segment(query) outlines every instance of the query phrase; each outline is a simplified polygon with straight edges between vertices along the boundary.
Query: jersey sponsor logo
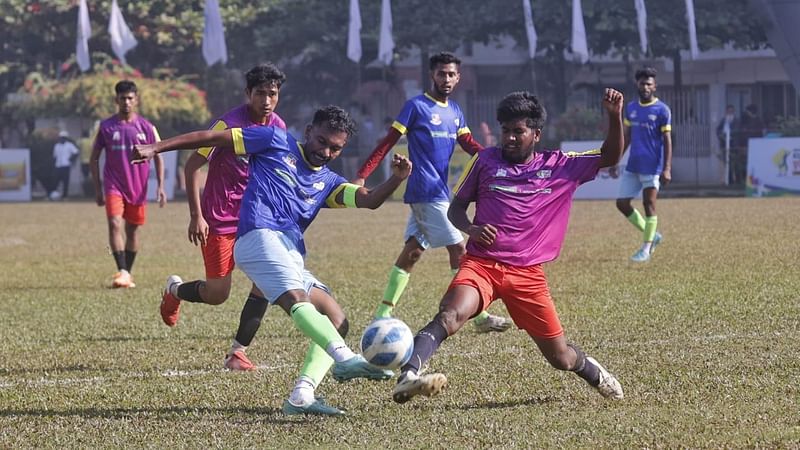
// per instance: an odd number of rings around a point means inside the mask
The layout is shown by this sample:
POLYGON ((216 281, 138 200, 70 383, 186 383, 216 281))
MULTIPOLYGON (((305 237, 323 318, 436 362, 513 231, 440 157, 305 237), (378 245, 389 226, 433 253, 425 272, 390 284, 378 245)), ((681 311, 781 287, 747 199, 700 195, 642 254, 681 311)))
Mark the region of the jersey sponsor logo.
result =
POLYGON ((552 171, 543 169, 536 172, 536 177, 542 179, 550 178, 551 177, 552 171))
POLYGON ((446 131, 431 131, 430 133, 431 137, 435 138, 456 139, 458 134, 454 133, 450 133, 446 131))
POLYGON ((297 187, 297 183, 296 183, 294 178, 291 173, 281 169, 274 169, 274 172, 288 184, 289 186, 293 188, 297 187))
POLYGON ((323 182, 317 182, 312 185, 317 191, 322 191, 325 187, 325 183, 323 182))
POLYGON ((117 141, 118 141, 121 139, 120 132, 115 130, 112 136, 112 140, 117 141))
POLYGON ((505 177, 507 176, 507 172, 505 169, 501 168, 499 168, 495 174, 494 176, 497 177, 505 177))
POLYGON ((442 124, 442 121, 440 115, 437 113, 433 113, 431 116, 430 123, 437 126, 442 124))
POLYGON ((507 186, 494 184, 490 184, 489 187, 491 190, 504 192, 508 193, 519 194, 552 194, 552 188, 544 188, 528 189, 523 186, 507 186))
POLYGON ((290 154, 288 154, 282 157, 282 158, 284 162, 288 165, 293 168, 296 168, 297 158, 290 154))

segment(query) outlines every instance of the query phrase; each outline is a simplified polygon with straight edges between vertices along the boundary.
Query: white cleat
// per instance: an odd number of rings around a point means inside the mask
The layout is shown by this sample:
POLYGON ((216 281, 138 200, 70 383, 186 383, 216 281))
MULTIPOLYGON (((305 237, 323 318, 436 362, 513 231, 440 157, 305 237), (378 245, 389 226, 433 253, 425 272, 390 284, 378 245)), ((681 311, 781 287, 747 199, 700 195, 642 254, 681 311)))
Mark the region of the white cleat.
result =
POLYGON ((592 357, 586 357, 586 360, 598 367, 600 378, 599 384, 595 388, 603 397, 616 400, 621 400, 624 396, 623 390, 621 385, 614 375, 610 373, 592 357))

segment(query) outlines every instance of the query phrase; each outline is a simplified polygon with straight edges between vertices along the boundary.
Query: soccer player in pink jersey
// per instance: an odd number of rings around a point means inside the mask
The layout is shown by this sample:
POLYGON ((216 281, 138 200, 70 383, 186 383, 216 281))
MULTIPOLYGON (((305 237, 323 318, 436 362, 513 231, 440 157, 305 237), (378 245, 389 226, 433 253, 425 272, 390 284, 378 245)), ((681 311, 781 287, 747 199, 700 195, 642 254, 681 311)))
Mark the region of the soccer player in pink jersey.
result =
MULTIPOLYGON (((233 250, 239 219, 239 212, 242 198, 248 179, 248 157, 236 154, 231 148, 205 147, 192 154, 188 160, 185 167, 190 215, 188 234, 189 241, 201 246, 207 279, 184 282, 175 274, 168 278, 160 306, 161 317, 166 325, 175 326, 179 317, 181 301, 218 305, 224 303, 229 297, 234 266, 233 250), (205 187, 201 197, 198 177, 201 167, 207 163, 209 167, 205 187)), ((245 94, 247 102, 228 112, 216 120, 210 129, 215 131, 236 128, 246 128, 260 126, 274 126, 286 130, 286 124, 278 114, 274 111, 279 101, 280 90, 286 78, 284 73, 273 64, 267 63, 253 67, 245 75, 246 85, 245 94)), ((225 367, 232 370, 254 370, 254 366, 245 353, 260 325, 268 304, 254 284, 242 310, 236 337, 224 361, 225 367)))
MULTIPOLYGON (((157 130, 148 120, 137 114, 138 96, 137 87, 133 81, 123 80, 115 85, 115 100, 119 113, 101 122, 94 144, 90 160, 90 166, 95 189, 97 205, 106 207, 109 235, 109 243, 118 271, 113 277, 112 288, 130 288, 136 287, 130 274, 139 246, 139 229, 145 223, 149 164, 131 165, 131 152, 135 144, 150 144, 161 141, 157 130), (101 187, 99 161, 103 150, 106 154, 101 187), (123 222, 125 236, 123 239, 123 222)), ((160 207, 166 205, 166 196, 163 188, 164 170, 162 158, 154 158, 158 185, 157 196, 160 207)))
POLYGON ((438 313, 415 337, 412 358, 403 368, 393 393, 394 402, 403 403, 418 395, 432 396, 439 393, 448 381, 442 373, 422 374, 418 373, 445 339, 458 331, 470 318, 485 310, 495 298, 502 299, 514 323, 529 334, 549 363, 556 369, 573 371, 607 398, 623 399, 621 383, 593 358, 586 355, 580 348, 566 340, 550 293, 542 264, 557 259, 567 227, 572 196, 579 185, 595 178, 599 169, 617 164, 623 149, 622 93, 606 88, 602 103, 609 116, 608 134, 601 149, 583 153, 567 153, 560 151, 534 151, 546 118, 545 109, 536 96, 526 92, 515 92, 506 96, 497 107, 497 119, 501 126, 501 147, 484 149, 472 158, 456 188, 456 193, 447 215, 455 226, 468 235, 467 254, 443 298, 438 313), (475 205, 474 217, 470 220, 466 210, 473 201, 475 205))

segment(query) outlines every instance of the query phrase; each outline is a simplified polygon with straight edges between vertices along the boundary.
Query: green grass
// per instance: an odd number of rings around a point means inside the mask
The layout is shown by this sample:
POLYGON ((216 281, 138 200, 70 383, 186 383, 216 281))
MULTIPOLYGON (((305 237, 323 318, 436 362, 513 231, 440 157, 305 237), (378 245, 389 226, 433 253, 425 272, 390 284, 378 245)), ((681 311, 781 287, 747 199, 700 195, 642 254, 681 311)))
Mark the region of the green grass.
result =
MULTIPOLYGON (((307 345, 283 312, 271 307, 249 354, 263 369, 255 373, 227 373, 220 368, 250 284, 236 271, 231 299, 224 306, 184 305, 180 324, 172 330, 162 324, 157 312, 161 286, 168 273, 191 279, 204 275, 200 253, 186 240, 187 208, 176 202, 161 210, 152 206, 134 272, 138 288, 125 291, 106 289, 114 264, 108 252, 103 209, 88 203, 0 204, 0 448, 36 447, 305 448, 313 447, 402 448, 528 447, 605 448, 800 448, 800 364, 797 353, 800 341, 800 202, 795 199, 685 199, 660 201, 659 215, 665 240, 650 263, 636 266, 626 260, 637 248, 639 237, 610 202, 576 202, 561 258, 545 267, 566 334, 619 376, 627 396, 622 402, 607 402, 573 375, 550 369, 524 332, 479 335, 467 327, 444 344, 430 366, 447 374, 450 385, 439 397, 397 405, 389 399, 393 382, 324 382, 319 390, 333 404, 348 408, 344 419, 282 417, 280 407, 292 387, 307 345)), ((401 203, 391 203, 376 211, 324 211, 308 232, 309 268, 333 289, 352 322, 348 341, 354 348, 383 289, 387 274, 400 248, 407 210, 401 203)), ((397 312, 416 331, 432 317, 449 278, 446 251, 429 251, 415 271, 397 312)), ((505 315, 502 304, 492 310, 505 315)))

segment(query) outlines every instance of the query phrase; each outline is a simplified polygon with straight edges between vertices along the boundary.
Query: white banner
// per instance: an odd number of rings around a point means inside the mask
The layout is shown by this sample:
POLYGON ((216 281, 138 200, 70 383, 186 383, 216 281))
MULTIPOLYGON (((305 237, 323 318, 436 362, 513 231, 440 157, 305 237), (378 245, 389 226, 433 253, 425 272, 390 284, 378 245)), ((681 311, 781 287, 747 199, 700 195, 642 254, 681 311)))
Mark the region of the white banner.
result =
POLYGON ((117 0, 113 0, 111 10, 108 29, 112 49, 114 53, 123 65, 127 65, 125 54, 129 51, 136 47, 138 43, 129 27, 126 23, 121 10, 118 5, 117 0))
POLYGON ((386 66, 390 66, 393 59, 395 45, 392 34, 393 27, 390 0, 382 0, 380 27, 379 44, 378 59, 386 66))
POLYGON ((217 62, 226 63, 228 59, 227 50, 224 33, 224 27, 220 13, 217 0, 206 0, 204 11, 204 19, 205 21, 202 44, 202 54, 208 66, 211 66, 217 62))
POLYGON ((31 201, 31 182, 30 151, 27 149, 0 149, 0 202, 9 201, 31 201))
POLYGON ((532 14, 532 9, 530 4, 530 0, 523 0, 523 6, 524 20, 529 47, 528 46, 529 58, 533 59, 537 50, 538 36, 535 29, 532 14))
MULTIPOLYGON (((160 154, 164 164, 164 170, 165 174, 164 181, 164 189, 167 199, 171 201, 174 197, 176 182, 177 168, 178 152, 174 151, 166 152, 160 154)), ((149 201, 157 201, 157 178, 155 168, 155 163, 151 160, 149 175, 147 197, 149 201)))
POLYGON ((746 195, 752 197, 760 197, 794 195, 800 195, 800 136, 790 138, 750 138, 748 144, 748 151, 746 185, 746 195))
POLYGON ((356 63, 360 62, 362 55, 361 37, 360 34, 362 25, 358 0, 350 0, 348 35, 347 48, 347 57, 351 60, 356 63))
POLYGON ((88 70, 91 66, 90 55, 88 45, 88 40, 91 36, 91 27, 86 0, 80 0, 77 27, 76 52, 76 61, 81 71, 84 72, 88 70))
MULTIPOLYGON (((600 170, 594 180, 579 186, 574 196, 577 199, 616 199, 619 193, 619 177, 626 166, 629 152, 625 152, 615 172, 605 168, 600 170)), ((561 150, 565 152, 575 151, 576 152, 581 152, 600 148, 604 142, 600 140, 594 141, 565 141, 561 143, 561 150)))
POLYGON ((572 13, 571 51, 576 59, 582 64, 585 64, 589 59, 589 53, 582 9, 581 0, 573 0, 572 13))

